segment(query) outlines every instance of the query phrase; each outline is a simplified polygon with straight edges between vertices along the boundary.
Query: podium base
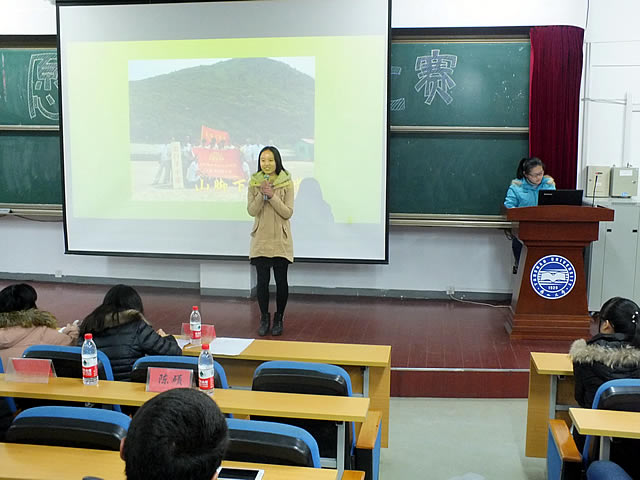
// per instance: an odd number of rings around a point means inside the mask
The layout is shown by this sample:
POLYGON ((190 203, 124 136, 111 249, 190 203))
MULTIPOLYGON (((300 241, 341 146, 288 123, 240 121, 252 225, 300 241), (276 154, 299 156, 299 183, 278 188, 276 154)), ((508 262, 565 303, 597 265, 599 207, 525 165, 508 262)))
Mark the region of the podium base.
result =
POLYGON ((554 315, 532 314, 516 314, 508 318, 505 323, 505 328, 510 335, 511 340, 574 340, 580 338, 590 339, 590 323, 591 317, 588 315, 554 315))

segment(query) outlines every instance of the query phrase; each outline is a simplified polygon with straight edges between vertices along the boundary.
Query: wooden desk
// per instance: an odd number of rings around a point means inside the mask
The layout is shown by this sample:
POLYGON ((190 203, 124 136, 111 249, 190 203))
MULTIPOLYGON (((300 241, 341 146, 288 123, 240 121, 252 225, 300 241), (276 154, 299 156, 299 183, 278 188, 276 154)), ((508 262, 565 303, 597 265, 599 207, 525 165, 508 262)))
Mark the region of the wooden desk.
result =
POLYGON ((635 412, 604 410, 576 408, 569 408, 569 414, 571 419, 578 432, 585 435, 593 435, 602 437, 600 452, 600 460, 609 460, 610 444, 611 437, 640 439, 640 412, 635 412))
MULTIPOLYGON (((331 420, 341 422, 364 422, 370 403, 369 398, 294 394, 233 389, 216 389, 213 398, 224 413, 324 420, 331 420)), ((81 379, 60 377, 51 379, 48 384, 9 382, 5 379, 6 374, 0 374, 0 396, 7 396, 66 401, 139 406, 157 394, 153 392, 146 392, 144 383, 110 381, 100 380, 99 386, 85 386, 81 379)))
MULTIPOLYGON (((273 360, 285 360, 334 364, 342 367, 348 372, 351 378, 353 391, 371 399, 371 408, 382 412, 382 447, 388 447, 389 431, 390 373, 390 359, 391 347, 386 345, 372 345, 266 340, 255 340, 239 356, 219 356, 213 350, 213 356, 224 368, 230 385, 235 386, 250 387, 255 369, 261 362, 273 360)), ((188 345, 183 350, 184 355, 199 356, 200 347, 188 345)))
MULTIPOLYGON (((0 479, 21 480, 56 480, 79 479, 91 475, 107 480, 126 480, 124 469, 124 462, 120 459, 119 452, 62 447, 0 443, 0 479)), ((263 480, 338 480, 338 474, 337 470, 308 468, 224 461, 223 466, 229 467, 256 468, 265 470, 263 480)))
MULTIPOLYGON (((363 423, 366 418, 370 402, 369 398, 295 394, 234 389, 216 389, 213 398, 223 412, 240 415, 253 415, 334 421, 338 423, 336 463, 339 473, 343 471, 344 457, 345 422, 363 423)), ((23 383, 6 381, 5 374, 0 374, 0 396, 6 396, 66 401, 139 406, 157 394, 153 392, 146 392, 144 383, 109 381, 101 380, 97 386, 84 386, 82 379, 61 377, 51 378, 48 384, 23 383)))
POLYGON ((531 352, 530 366, 525 456, 545 458, 547 445, 547 423, 549 419, 560 417, 568 420, 567 410, 576 404, 574 397, 573 366, 569 354, 531 352))

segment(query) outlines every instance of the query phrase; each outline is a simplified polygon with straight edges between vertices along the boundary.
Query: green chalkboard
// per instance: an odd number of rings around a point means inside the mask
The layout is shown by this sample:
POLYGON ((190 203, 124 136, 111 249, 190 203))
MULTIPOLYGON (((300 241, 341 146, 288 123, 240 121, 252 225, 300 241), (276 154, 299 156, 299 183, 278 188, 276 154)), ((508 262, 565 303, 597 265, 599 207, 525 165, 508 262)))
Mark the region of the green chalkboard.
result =
POLYGON ((0 133, 0 203, 41 204, 62 204, 61 166, 60 159, 60 143, 58 131, 43 131, 40 126, 57 127, 59 119, 58 73, 56 50, 52 48, 6 48, 0 50, 0 125, 4 127, 0 133))
POLYGON ((393 44, 391 56, 391 125, 494 126, 526 127, 528 123, 529 75, 530 47, 529 42, 490 43, 401 43, 393 44))
POLYGON ((395 135, 391 138, 389 166, 390 201, 389 212, 408 213, 498 215, 510 181, 514 177, 519 160, 527 154, 528 144, 527 135, 511 135, 504 137, 491 134, 456 133, 446 134, 395 135))
POLYGON ((0 125, 57 125, 59 117, 58 76, 56 49, 0 49, 0 66, 2 83, 0 87, 0 125))
POLYGON ((392 126, 417 127, 452 127, 449 132, 392 132, 390 140, 389 177, 389 211, 393 213, 479 215, 499 215, 508 185, 515 174, 518 161, 528 154, 528 134, 499 131, 505 127, 528 127, 528 117, 530 44, 526 42, 436 42, 392 44, 390 87, 390 117, 392 126), (482 127, 486 133, 456 131, 455 127, 482 127), (498 127, 498 134, 487 127, 498 127))
POLYGON ((62 191, 60 157, 60 144, 58 132, 0 132, 0 203, 47 204, 62 204, 62 191))

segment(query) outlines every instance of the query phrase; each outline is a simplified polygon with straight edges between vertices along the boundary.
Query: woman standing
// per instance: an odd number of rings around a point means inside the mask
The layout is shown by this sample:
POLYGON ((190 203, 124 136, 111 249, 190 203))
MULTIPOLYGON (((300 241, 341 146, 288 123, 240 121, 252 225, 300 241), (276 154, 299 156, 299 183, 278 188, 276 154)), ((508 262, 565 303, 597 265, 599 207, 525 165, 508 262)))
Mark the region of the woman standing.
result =
POLYGON ((270 330, 269 295, 270 269, 273 268, 276 285, 276 312, 274 316, 272 335, 277 336, 283 333, 283 317, 288 298, 287 272, 289 264, 293 262, 293 244, 289 219, 293 215, 294 192, 290 174, 284 169, 279 151, 274 146, 267 146, 260 151, 258 171, 251 177, 248 192, 248 213, 255 218, 251 234, 250 263, 256 267, 257 277, 257 294, 261 315, 258 335, 265 336, 270 330))

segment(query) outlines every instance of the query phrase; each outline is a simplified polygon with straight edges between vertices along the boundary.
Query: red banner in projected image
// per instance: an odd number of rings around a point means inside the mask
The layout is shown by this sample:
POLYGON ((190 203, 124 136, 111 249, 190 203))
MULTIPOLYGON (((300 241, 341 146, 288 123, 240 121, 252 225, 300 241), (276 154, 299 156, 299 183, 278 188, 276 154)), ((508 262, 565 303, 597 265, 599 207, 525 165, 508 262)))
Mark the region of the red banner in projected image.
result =
POLYGON ((193 149, 193 154, 197 157, 198 169, 204 177, 212 179, 220 178, 227 179, 236 180, 245 178, 242 166, 242 157, 241 152, 237 149, 230 149, 220 150, 197 147, 193 149))
POLYGON ((211 144, 213 146, 218 145, 222 143, 227 144, 230 142, 230 137, 228 132, 220 130, 218 130, 202 125, 201 130, 201 140, 202 144, 207 145, 211 144))

